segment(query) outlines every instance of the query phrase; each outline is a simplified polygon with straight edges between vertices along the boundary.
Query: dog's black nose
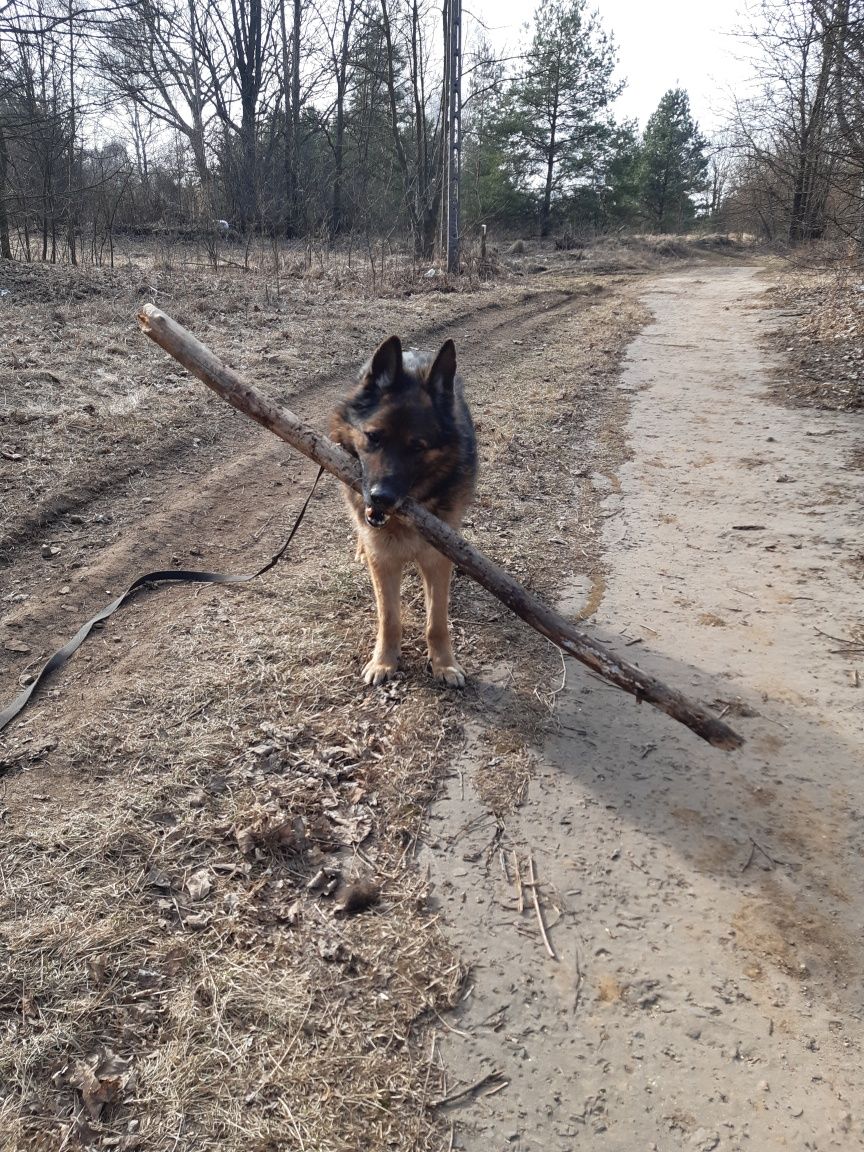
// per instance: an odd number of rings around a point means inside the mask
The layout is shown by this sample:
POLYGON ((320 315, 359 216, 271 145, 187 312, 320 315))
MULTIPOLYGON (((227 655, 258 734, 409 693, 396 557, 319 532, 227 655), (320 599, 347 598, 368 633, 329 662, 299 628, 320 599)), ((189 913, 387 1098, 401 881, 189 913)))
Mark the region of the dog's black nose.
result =
POLYGON ((377 511, 391 511, 396 505, 398 498, 396 492, 387 484, 383 482, 378 482, 370 487, 368 496, 371 507, 377 511))

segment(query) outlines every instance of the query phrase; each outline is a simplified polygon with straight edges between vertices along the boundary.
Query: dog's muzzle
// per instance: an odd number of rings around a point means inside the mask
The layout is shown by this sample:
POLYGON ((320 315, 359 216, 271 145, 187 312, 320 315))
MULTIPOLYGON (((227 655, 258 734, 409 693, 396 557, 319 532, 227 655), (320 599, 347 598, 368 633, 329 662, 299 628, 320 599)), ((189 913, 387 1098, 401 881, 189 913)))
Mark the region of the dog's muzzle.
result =
POLYGON ((374 528, 380 528, 384 526, 398 506, 399 501, 395 493, 385 484, 379 482, 372 486, 365 494, 365 519, 367 524, 374 528))
POLYGON ((374 528, 379 528, 384 526, 389 519, 389 513, 383 510, 377 509, 373 506, 367 505, 365 509, 365 520, 368 525, 374 528))

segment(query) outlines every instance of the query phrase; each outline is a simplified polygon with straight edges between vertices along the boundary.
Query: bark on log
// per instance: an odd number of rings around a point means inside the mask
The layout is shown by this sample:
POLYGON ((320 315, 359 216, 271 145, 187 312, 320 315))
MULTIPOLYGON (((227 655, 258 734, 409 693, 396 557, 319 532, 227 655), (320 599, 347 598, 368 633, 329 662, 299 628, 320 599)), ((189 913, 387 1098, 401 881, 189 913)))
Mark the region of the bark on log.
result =
MULTIPOLYGON (((737 733, 688 697, 620 658, 543 603, 451 529, 416 502, 408 500, 399 511, 433 545, 528 624, 565 652, 616 686, 668 714, 714 746, 729 750, 740 747, 744 741, 737 733)), ((237 410, 252 418, 354 489, 360 491, 360 471, 357 462, 334 443, 293 414, 260 394, 178 323, 150 303, 142 308, 137 318, 144 333, 237 410)))

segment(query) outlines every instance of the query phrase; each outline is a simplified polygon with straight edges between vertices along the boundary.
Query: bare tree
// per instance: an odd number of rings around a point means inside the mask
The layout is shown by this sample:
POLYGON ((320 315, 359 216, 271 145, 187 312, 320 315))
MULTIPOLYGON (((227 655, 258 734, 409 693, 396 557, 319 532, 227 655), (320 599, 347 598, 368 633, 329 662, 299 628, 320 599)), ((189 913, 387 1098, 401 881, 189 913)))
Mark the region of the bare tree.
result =
POLYGON ((190 146, 199 180, 205 189, 209 187, 210 173, 206 147, 207 130, 212 117, 212 86, 203 77, 201 47, 207 33, 206 17, 194 0, 128 0, 110 18, 105 29, 104 46, 98 53, 98 67, 112 88, 143 113, 184 137, 190 146))
POLYGON ((410 217, 416 254, 427 260, 433 253, 441 193, 444 101, 443 81, 435 93, 434 104, 429 99, 427 74, 429 50, 428 13, 421 7, 420 0, 408 0, 400 13, 400 26, 394 29, 389 0, 381 0, 382 24, 385 38, 387 66, 386 78, 394 143, 402 175, 405 201, 410 217), (401 72, 397 71, 397 61, 406 63, 401 72), (410 157, 406 142, 413 153, 410 157))
POLYGON ((351 47, 356 23, 363 10, 357 0, 337 0, 333 8, 328 14, 319 6, 316 10, 326 41, 328 77, 333 86, 334 94, 332 105, 321 115, 321 124, 333 157, 333 170, 330 217, 330 235, 337 235, 343 228, 343 189, 345 171, 346 104, 349 84, 353 73, 351 47))
POLYGON ((263 0, 229 0, 228 12, 216 5, 212 8, 211 35, 201 39, 202 54, 206 64, 217 115, 223 126, 239 143, 236 159, 237 179, 236 195, 238 224, 244 232, 259 224, 258 197, 258 140, 259 114, 264 114, 261 105, 272 75, 274 8, 264 6, 263 0), (240 109, 239 119, 235 113, 238 101, 240 109))
POLYGON ((758 96, 737 102, 735 117, 736 150, 743 161, 741 170, 759 178, 763 194, 775 201, 772 214, 784 217, 787 240, 794 245, 823 236, 826 227, 828 198, 836 167, 835 137, 834 63, 825 23, 810 0, 763 0, 756 23, 747 35, 756 46, 760 90, 758 96))
POLYGON ((278 6, 281 58, 281 97, 283 109, 283 154, 284 198, 282 228, 289 235, 297 225, 298 184, 300 168, 301 62, 301 39, 304 7, 303 0, 291 0, 291 18, 290 31, 286 14, 287 0, 279 0, 278 6))
POLYGON ((825 31, 829 57, 833 63, 834 77, 834 106, 842 148, 841 167, 849 177, 846 186, 853 209, 853 224, 851 230, 856 235, 859 259, 864 259, 864 2, 860 0, 816 0, 814 6, 825 31))

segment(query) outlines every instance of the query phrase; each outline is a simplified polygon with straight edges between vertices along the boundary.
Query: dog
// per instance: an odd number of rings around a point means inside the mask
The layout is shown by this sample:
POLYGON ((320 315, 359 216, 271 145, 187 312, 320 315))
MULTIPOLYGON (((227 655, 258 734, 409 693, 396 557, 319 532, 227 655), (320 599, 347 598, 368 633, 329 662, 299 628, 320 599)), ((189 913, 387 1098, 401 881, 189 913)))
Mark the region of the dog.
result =
POLYGON ((398 517, 399 507, 410 497, 457 530, 474 494, 477 470, 477 450, 474 426, 457 371, 455 345, 448 339, 435 357, 404 349, 398 336, 385 340, 362 368, 356 388, 334 409, 330 437, 361 462, 362 494, 345 487, 346 498, 357 527, 358 553, 368 564, 378 611, 378 632, 374 651, 362 674, 367 685, 380 685, 393 676, 398 668, 401 644, 401 580, 404 566, 413 561, 420 570, 425 594, 428 659, 433 677, 451 687, 464 687, 466 675, 453 654, 449 631, 449 603, 452 563, 423 539, 412 525, 398 517))

